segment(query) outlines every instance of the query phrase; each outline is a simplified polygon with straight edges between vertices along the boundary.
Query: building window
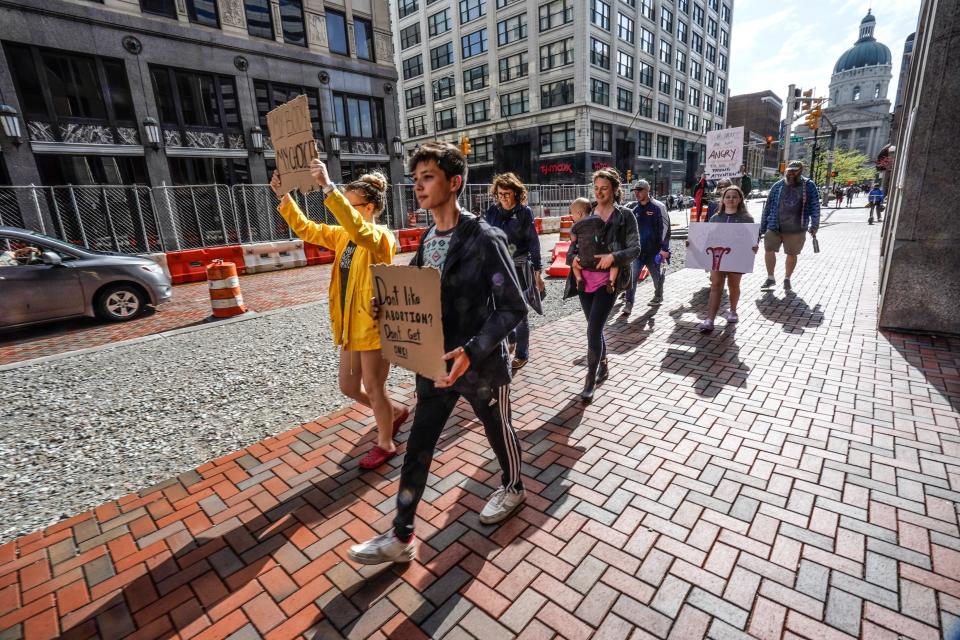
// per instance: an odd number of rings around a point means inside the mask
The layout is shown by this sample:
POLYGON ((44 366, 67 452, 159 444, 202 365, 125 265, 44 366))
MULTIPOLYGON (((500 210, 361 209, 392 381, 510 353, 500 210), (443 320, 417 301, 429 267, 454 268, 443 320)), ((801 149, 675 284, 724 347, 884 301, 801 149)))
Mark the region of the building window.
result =
POLYGON ((501 9, 513 4, 521 0, 496 0, 496 8, 501 9))
POLYGON ((639 64, 639 78, 640 84, 651 88, 654 86, 653 73, 653 66, 641 61, 639 64))
POLYGON ((647 131, 638 131, 638 156, 647 157, 652 157, 652 133, 647 131))
POLYGON ((658 121, 665 123, 669 123, 670 107, 668 103, 660 102, 658 104, 658 115, 657 117, 658 121))
POLYGON ((673 62, 672 57, 672 48, 671 44, 666 41, 662 39, 660 40, 659 55, 660 61, 665 63, 669 65, 673 62))
POLYGON ((698 116, 694 114, 688 114, 688 129, 694 132, 699 132, 700 124, 700 120, 698 116))
POLYGON ((610 6, 602 0, 591 0, 591 21, 596 25, 605 30, 610 31, 610 6))
POLYGON ((674 125, 681 128, 684 126, 685 116, 685 111, 679 108, 674 108, 674 125))
POLYGON ((609 106, 610 102, 610 84, 597 79, 591 79, 591 101, 599 105, 609 106))
POLYGON ((701 63, 695 60, 691 60, 691 72, 690 74, 692 79, 699 81, 702 79, 702 67, 701 63))
POLYGON ((699 3, 695 3, 693 11, 693 21, 702 27, 704 24, 704 9, 699 3))
POLYGON ((690 92, 690 104, 698 108, 700 107, 701 97, 701 92, 699 89, 691 87, 690 92))
POLYGON ((721 46, 729 48, 729 33, 725 30, 721 30, 720 35, 719 42, 721 46))
POLYGON ((269 135, 266 116, 268 112, 300 95, 306 95, 310 116, 314 129, 314 138, 323 143, 323 133, 321 127, 322 122, 317 89, 294 85, 283 84, 269 81, 254 80, 254 92, 259 126, 261 126, 265 136, 269 135))
POLYGON ((270 39, 274 39, 272 16, 269 0, 245 0, 244 4, 246 17, 248 34, 255 37, 270 39))
POLYGON ((540 145, 540 152, 544 154, 561 152, 574 151, 575 147, 576 134, 575 123, 571 121, 563 123, 544 126, 539 127, 540 145))
POLYGON ((677 0, 677 5, 678 9, 685 14, 689 15, 689 0, 677 0))
POLYGON ((573 22, 573 6, 574 0, 555 0, 546 4, 540 5, 539 10, 539 30, 543 32, 562 25, 573 22))
POLYGON ((617 74, 627 79, 633 79, 634 67, 634 60, 632 56, 623 51, 617 51, 617 74))
POLYGON ((661 7, 661 13, 660 24, 662 30, 668 33, 672 33, 673 29, 673 13, 669 10, 665 8, 661 7))
POLYGON ((876 83, 875 88, 874 95, 874 99, 876 100, 880 98, 881 90, 881 85, 876 83))
POLYGON ((676 52, 676 68, 678 72, 686 72, 687 64, 687 59, 686 54, 682 51, 678 49, 676 52))
POLYGON ((855 86, 852 91, 852 100, 855 101, 859 101, 861 96, 861 91, 860 86, 855 86))
POLYGON ((499 22, 497 26, 498 28, 498 45, 502 46, 525 39, 527 36, 527 14, 523 13, 499 22))
POLYGON ((631 112, 633 111, 633 92, 626 88, 618 87, 617 94, 617 108, 622 111, 631 112))
POLYGON ((327 9, 326 12, 326 25, 328 40, 328 47, 331 52, 343 55, 349 55, 345 14, 327 9))
POLYGON ((420 28, 420 23, 416 23, 401 30, 400 35, 401 51, 421 43, 420 28))
POLYGON ((731 11, 728 5, 726 3, 722 4, 720 14, 721 18, 725 23, 730 24, 731 15, 731 11))
POLYGON ((433 100, 440 100, 455 96, 455 89, 456 85, 453 76, 447 76, 433 81, 432 86, 432 90, 433 100))
POLYGON ((721 70, 726 71, 727 69, 727 57, 725 54, 721 53, 720 55, 719 53, 719 65, 718 65, 721 70))
POLYGON ((612 147, 612 125, 608 123, 596 121, 591 121, 591 150, 603 152, 610 152, 612 147))
POLYGON ((641 27, 641 31, 640 46, 641 50, 651 55, 654 55, 654 37, 653 33, 644 28, 641 27))
POLYGON ((632 44, 634 43, 634 21, 629 17, 621 13, 618 13, 618 37, 623 40, 632 44))
POLYGON ((412 109, 426 105, 425 104, 425 91, 423 85, 419 85, 405 90, 405 103, 406 109, 412 109))
POLYGON ((713 38, 717 38, 718 28, 718 23, 713 18, 709 18, 707 22, 707 34, 713 38))
POLYGON ((431 70, 436 70, 454 63, 452 42, 448 42, 430 50, 430 58, 431 56, 430 66, 431 70))
POLYGON ((177 16, 175 2, 174 0, 140 0, 141 10, 145 13, 176 19, 177 16))
POLYGON ((567 39, 558 41, 540 47, 540 70, 544 71, 574 63, 573 38, 567 39))
POLYGON ((467 155, 468 164, 472 165, 476 163, 493 161, 493 136, 482 136, 471 139, 471 152, 467 155))
POLYGON ((372 23, 368 20, 358 18, 354 17, 354 30, 356 54, 357 58, 372 61, 375 59, 373 37, 373 30, 372 23))
MULTIPOLYGON (((234 78, 152 65, 150 69, 161 125, 171 125, 170 129, 198 128, 223 132, 226 138, 228 133, 242 133, 234 78)), ((186 146, 185 142, 171 146, 186 146)))
POLYGON ((403 76, 405 80, 408 80, 419 76, 423 74, 422 54, 417 54, 416 56, 403 60, 402 64, 403 70, 403 76))
POLYGON ((193 23, 216 28, 220 27, 216 0, 186 0, 186 7, 189 20, 193 23))
POLYGON ((716 52, 717 54, 716 47, 712 44, 708 43, 706 46, 706 52, 705 57, 708 61, 712 62, 716 62, 716 52))
POLYGON ((567 79, 541 85, 541 108, 548 108, 572 104, 574 100, 574 83, 573 79, 567 79))
POLYGON ((461 37, 462 53, 462 58, 466 59, 473 56, 478 55, 487 51, 487 29, 484 28, 461 37))
POLYGON ((469 125, 483 122, 489 119, 489 113, 490 99, 486 99, 479 101, 465 104, 465 124, 469 125))
POLYGON ((722 117, 724 115, 725 109, 725 104, 722 100, 718 100, 716 101, 717 105, 716 112, 717 115, 722 117))
POLYGON ((446 32, 452 29, 452 21, 449 13, 449 9, 445 9, 428 17, 428 33, 430 37, 434 37, 438 35, 446 32))
POLYGON ((680 101, 685 101, 686 97, 686 85, 684 81, 677 79, 676 81, 674 94, 676 99, 680 101))
POLYGON ((525 50, 514 55, 498 60, 499 72, 499 81, 502 83, 511 81, 528 75, 528 55, 525 50))
POLYGON ((659 90, 661 93, 670 94, 671 84, 671 76, 665 72, 661 71, 659 74, 659 90))
POLYGON ((673 150, 673 160, 685 160, 685 153, 686 141, 681 139, 674 139, 673 150))
POLYGON ((398 14, 401 19, 411 14, 415 13, 418 9, 418 4, 417 0, 399 0, 398 14))
POLYGON ((421 115, 413 117, 407 119, 407 125, 408 137, 414 137, 426 135, 427 132, 426 127, 425 115, 421 115))
POLYGON ((306 47, 307 45, 303 8, 301 0, 279 0, 280 13, 281 19, 281 26, 284 42, 301 46, 306 47))
POLYGON ((384 108, 382 99, 338 93, 333 93, 334 108, 337 131, 340 135, 352 138, 364 138, 381 140, 385 139, 384 108))
POLYGON ((708 95, 704 97, 704 110, 711 113, 713 112, 714 104, 714 98, 708 95))
POLYGON ((720 93, 725 95, 726 91, 726 82, 725 78, 719 76, 718 81, 718 90, 720 93))
POLYGON ((682 21, 677 21, 677 40, 685 44, 687 43, 688 31, 687 24, 682 21))
POLYGON ((524 89, 522 90, 500 96, 501 116, 506 117, 525 113, 529 111, 529 90, 524 89))
POLYGON ((609 45, 601 41, 591 37, 591 51, 590 55, 591 63, 605 69, 610 69, 609 45))
POLYGON ((665 159, 668 158, 669 148, 669 137, 664 135, 657 135, 657 157, 665 159))
POLYGON ((460 16, 460 23, 464 24, 485 15, 485 0, 460 0, 459 4, 460 16))
POLYGON ((453 107, 447 109, 436 111, 436 131, 442 131, 456 128, 456 109, 453 107))
POLYGON ((704 43, 702 35, 696 32, 693 32, 691 38, 691 48, 698 53, 703 53, 703 43, 704 43))
POLYGON ((640 8, 640 12, 643 17, 651 21, 655 21, 655 12, 653 6, 652 0, 641 0, 640 8))
POLYGON ((640 95, 639 98, 639 105, 638 112, 639 116, 647 118, 652 118, 652 105, 653 103, 652 98, 640 95))
POLYGON ((483 64, 463 71, 463 77, 464 93, 485 88, 488 84, 488 64, 483 64))
POLYGON ((710 69, 705 69, 705 79, 704 83, 708 88, 713 88, 715 84, 715 72, 710 69))

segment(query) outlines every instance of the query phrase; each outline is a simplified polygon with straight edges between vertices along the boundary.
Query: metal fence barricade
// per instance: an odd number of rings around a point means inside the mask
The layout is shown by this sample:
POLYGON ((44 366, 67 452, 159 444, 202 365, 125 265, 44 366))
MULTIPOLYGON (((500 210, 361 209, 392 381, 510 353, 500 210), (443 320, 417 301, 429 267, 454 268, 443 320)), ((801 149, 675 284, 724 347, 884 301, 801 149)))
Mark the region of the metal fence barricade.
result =
POLYGON ((179 242, 179 249, 190 249, 239 244, 241 240, 236 208, 233 197, 233 190, 230 185, 212 185, 170 186, 158 188, 165 191, 165 198, 169 205, 179 242))

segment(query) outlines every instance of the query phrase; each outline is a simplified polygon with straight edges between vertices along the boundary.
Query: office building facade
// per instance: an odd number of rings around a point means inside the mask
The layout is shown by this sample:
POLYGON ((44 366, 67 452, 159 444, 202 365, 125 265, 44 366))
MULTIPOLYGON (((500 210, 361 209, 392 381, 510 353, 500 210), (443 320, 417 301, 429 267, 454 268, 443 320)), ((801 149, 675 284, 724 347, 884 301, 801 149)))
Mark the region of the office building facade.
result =
POLYGON ((655 182, 657 193, 679 192, 683 186, 689 148, 697 152, 693 164, 702 163, 706 130, 724 128, 733 0, 399 0, 395 6, 397 22, 394 38, 400 76, 399 100, 405 150, 409 153, 420 143, 433 139, 456 141, 465 136, 470 140, 471 182, 483 182, 501 171, 513 171, 529 183, 584 183, 595 169, 611 166, 655 182))
POLYGON ((346 180, 376 167, 395 180, 402 179, 396 100, 396 80, 388 0, 90 0, 22 0, 0 3, 0 100, 14 109, 24 131, 20 140, 1 139, 3 160, 0 175, 6 184, 21 185, 264 183, 276 165, 265 117, 268 111, 300 94, 307 95, 319 148, 335 179, 346 180))

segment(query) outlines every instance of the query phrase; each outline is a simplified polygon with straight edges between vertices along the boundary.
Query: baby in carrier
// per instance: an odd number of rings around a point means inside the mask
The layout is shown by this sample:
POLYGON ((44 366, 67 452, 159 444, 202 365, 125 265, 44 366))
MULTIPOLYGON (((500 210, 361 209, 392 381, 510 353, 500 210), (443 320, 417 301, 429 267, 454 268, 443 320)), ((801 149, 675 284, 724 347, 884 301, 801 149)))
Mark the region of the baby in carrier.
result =
POLYGON ((615 264, 606 270, 601 270, 596 267, 598 261, 596 256, 611 253, 611 249, 606 244, 604 237, 604 222, 598 215, 590 215, 590 202, 585 198, 579 198, 570 205, 570 212, 575 221, 571 230, 571 241, 579 257, 579 265, 574 260, 572 268, 578 291, 584 292, 587 285, 583 275, 583 270, 600 271, 608 271, 608 277, 605 287, 608 293, 614 293, 616 280, 620 269, 615 264))

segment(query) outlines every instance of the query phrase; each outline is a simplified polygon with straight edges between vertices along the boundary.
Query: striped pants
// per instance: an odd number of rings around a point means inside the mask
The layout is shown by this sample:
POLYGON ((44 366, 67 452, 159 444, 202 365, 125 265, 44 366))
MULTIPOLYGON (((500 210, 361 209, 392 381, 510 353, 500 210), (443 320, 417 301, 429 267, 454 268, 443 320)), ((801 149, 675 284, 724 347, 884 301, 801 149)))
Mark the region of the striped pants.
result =
MULTIPOLYGON (((406 539, 413 533, 416 509, 426 487, 434 452, 445 425, 461 394, 450 389, 437 389, 429 379, 417 376, 417 403, 401 473, 397 497, 397 513, 393 522, 394 530, 398 537, 406 539)), ((487 438, 499 462, 502 472, 502 486, 518 492, 523 489, 520 466, 521 460, 519 441, 512 426, 508 384, 496 389, 491 398, 484 398, 471 394, 463 394, 484 426, 487 438)))

